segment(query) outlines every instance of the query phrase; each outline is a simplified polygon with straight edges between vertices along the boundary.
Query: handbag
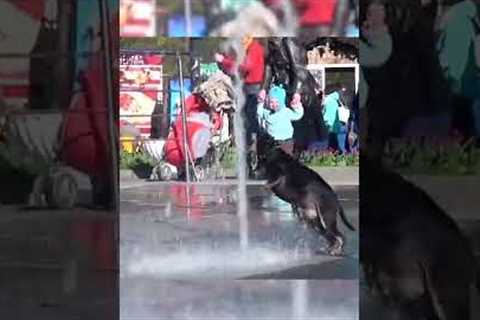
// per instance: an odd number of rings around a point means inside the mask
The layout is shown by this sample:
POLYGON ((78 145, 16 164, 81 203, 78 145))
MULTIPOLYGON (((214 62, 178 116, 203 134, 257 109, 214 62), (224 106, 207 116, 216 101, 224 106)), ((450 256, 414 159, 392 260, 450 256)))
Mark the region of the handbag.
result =
POLYGON ((350 110, 347 108, 342 104, 340 104, 338 109, 339 117, 339 121, 345 124, 348 122, 350 115, 350 110))

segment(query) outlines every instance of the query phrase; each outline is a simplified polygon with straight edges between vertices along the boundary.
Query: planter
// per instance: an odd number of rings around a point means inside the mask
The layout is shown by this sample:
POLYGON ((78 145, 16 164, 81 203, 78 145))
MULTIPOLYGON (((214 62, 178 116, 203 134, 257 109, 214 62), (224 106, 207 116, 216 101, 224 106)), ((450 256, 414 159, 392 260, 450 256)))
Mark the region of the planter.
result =
POLYGON ((152 172, 152 166, 148 165, 140 165, 133 168, 132 167, 132 171, 138 179, 148 179, 150 176, 152 172))

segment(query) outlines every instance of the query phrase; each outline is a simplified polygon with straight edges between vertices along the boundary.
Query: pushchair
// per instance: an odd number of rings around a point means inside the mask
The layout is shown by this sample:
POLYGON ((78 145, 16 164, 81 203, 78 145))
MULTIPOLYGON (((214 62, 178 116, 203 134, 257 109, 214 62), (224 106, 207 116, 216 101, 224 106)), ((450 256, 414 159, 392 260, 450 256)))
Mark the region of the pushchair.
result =
POLYGON ((96 197, 109 197, 111 193, 107 190, 110 184, 108 171, 111 167, 107 125, 109 110, 105 109, 106 95, 99 93, 96 84, 102 81, 96 77, 100 74, 96 69, 101 67, 93 60, 90 69, 80 74, 79 78, 83 89, 74 94, 69 103, 69 108, 63 111, 57 110, 10 110, 4 114, 1 127, 2 137, 0 144, 0 155, 12 166, 23 169, 35 178, 32 191, 28 196, 27 202, 29 206, 36 207, 70 208, 80 203, 80 190, 90 190, 92 197, 84 203, 89 204, 101 200, 96 197))
POLYGON ((185 110, 187 117, 187 151, 184 150, 183 127, 182 117, 179 115, 172 125, 167 138, 159 152, 160 143, 156 142, 146 142, 144 150, 160 162, 153 170, 151 179, 158 180, 170 180, 176 177, 180 179, 184 178, 186 174, 185 167, 185 159, 188 159, 192 175, 197 182, 207 179, 223 177, 224 173, 221 162, 231 144, 231 137, 228 131, 228 124, 233 107, 233 90, 231 79, 223 73, 219 72, 212 75, 204 82, 195 88, 194 93, 185 100, 185 110))
MULTIPOLYGON (((209 179, 216 179, 224 177, 224 171, 221 163, 230 148, 232 141, 231 137, 226 131, 225 121, 221 118, 227 119, 228 115, 222 111, 214 117, 218 120, 212 122, 208 114, 202 113, 187 116, 188 143, 187 154, 192 177, 197 181, 203 181, 209 179)), ((183 146, 183 128, 180 116, 172 126, 166 140, 152 140, 144 141, 142 145, 143 150, 153 158, 159 162, 153 169, 150 180, 160 180, 167 181, 175 179, 183 180, 185 177, 185 152, 183 146)))

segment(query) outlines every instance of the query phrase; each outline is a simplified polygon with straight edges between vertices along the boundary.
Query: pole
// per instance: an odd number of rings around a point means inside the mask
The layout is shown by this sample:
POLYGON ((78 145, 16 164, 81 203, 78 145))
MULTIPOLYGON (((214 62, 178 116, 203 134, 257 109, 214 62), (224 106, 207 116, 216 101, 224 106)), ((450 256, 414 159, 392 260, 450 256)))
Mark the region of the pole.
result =
POLYGON ((192 33, 191 16, 191 0, 184 0, 185 13, 186 31, 186 35, 187 37, 191 37, 192 33))
POLYGON ((187 126, 187 120, 185 104, 184 93, 183 71, 182 60, 180 55, 177 50, 177 62, 179 75, 180 95, 181 106, 182 116, 183 138, 184 150, 185 166, 186 174, 186 183, 187 183, 186 187, 187 203, 188 208, 190 208, 190 180, 189 157, 189 151, 187 133, 188 135, 187 126))
POLYGON ((110 153, 112 164, 112 174, 111 176, 113 185, 114 197, 114 202, 113 205, 116 213, 118 209, 119 199, 118 161, 118 138, 115 124, 114 109, 113 94, 114 94, 112 85, 113 81, 112 77, 113 69, 111 58, 113 57, 110 45, 110 26, 109 21, 110 13, 108 8, 107 1, 100 0, 100 8, 102 35, 102 42, 104 62, 105 78, 106 83, 107 99, 109 143, 111 152, 110 153))

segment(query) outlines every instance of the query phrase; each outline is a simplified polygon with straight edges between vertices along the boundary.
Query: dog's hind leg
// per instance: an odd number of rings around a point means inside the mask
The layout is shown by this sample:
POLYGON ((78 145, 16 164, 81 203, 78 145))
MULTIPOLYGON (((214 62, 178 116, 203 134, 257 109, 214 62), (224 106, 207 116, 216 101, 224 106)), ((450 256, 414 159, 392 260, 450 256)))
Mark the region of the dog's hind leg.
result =
POLYGON ((430 300, 435 311, 436 316, 441 320, 470 319, 470 283, 466 279, 462 279, 462 275, 456 275, 449 268, 432 270, 422 263, 421 265, 423 272, 426 288, 429 294, 430 300), (454 278, 448 276, 451 274, 454 278))
POLYGON ((330 246, 328 250, 330 254, 334 256, 338 256, 343 254, 343 249, 345 242, 345 238, 342 233, 338 230, 336 218, 336 215, 332 215, 334 216, 327 220, 324 219, 323 223, 324 223, 326 231, 325 237, 329 243, 330 246))
POLYGON ((315 205, 316 220, 318 224, 319 227, 320 225, 323 230, 328 230, 323 216, 321 212, 320 208, 318 204, 315 205))
POLYGON ((328 244, 327 250, 329 254, 336 256, 341 255, 343 252, 344 239, 342 234, 338 231, 336 223, 335 215, 333 221, 327 221, 322 213, 320 208, 318 204, 315 204, 315 210, 316 214, 314 228, 327 240, 328 244))

